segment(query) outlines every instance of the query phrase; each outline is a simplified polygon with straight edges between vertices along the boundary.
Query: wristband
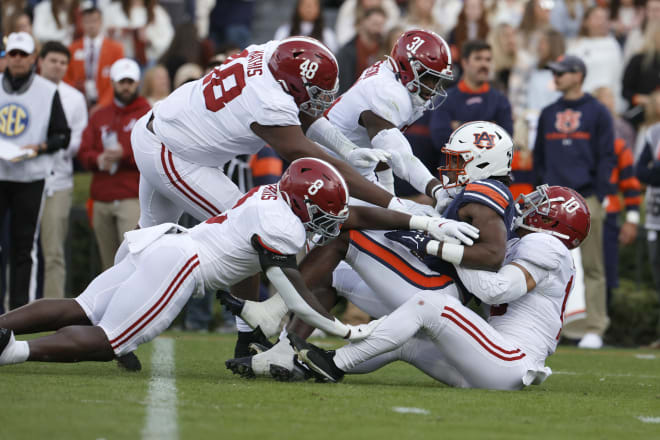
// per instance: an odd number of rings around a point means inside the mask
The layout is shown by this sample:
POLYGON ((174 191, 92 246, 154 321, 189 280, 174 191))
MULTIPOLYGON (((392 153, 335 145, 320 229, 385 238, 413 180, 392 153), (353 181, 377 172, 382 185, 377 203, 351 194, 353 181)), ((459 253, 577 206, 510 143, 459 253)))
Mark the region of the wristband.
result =
POLYGON ((444 260, 453 264, 459 265, 462 261, 464 250, 464 246, 456 244, 444 242, 442 246, 442 253, 441 258, 444 260))
POLYGON ((426 254, 434 256, 438 256, 439 249, 440 245, 440 242, 436 240, 432 240, 427 244, 426 249, 426 254))
POLYGON ((435 199, 436 200, 438 200, 435 194, 436 192, 437 191, 443 189, 443 185, 441 184, 439 184, 435 186, 431 189, 431 197, 435 199))
POLYGON ((631 210, 626 213, 626 222, 638 225, 640 220, 640 215, 638 211, 631 210))
POLYGON ((412 230, 422 230, 426 231, 428 227, 429 217, 421 216, 417 216, 413 215, 410 219, 409 224, 409 229, 412 230))

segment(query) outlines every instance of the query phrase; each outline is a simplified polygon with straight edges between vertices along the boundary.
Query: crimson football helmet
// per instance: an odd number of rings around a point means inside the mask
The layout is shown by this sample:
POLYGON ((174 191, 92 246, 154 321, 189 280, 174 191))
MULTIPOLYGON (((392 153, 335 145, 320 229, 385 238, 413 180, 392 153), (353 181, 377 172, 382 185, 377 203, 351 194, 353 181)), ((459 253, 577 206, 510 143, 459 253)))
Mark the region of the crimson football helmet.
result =
POLYGON ((304 158, 293 161, 283 174, 279 183, 279 190, 283 197, 288 203, 293 211, 301 220, 307 231, 311 233, 316 244, 323 244, 339 235, 341 225, 348 217, 348 203, 349 195, 347 186, 343 178, 334 166, 322 160, 313 158, 304 158))
POLYGON ((515 222, 516 226, 532 231, 548 233, 558 238, 570 249, 578 247, 587 236, 590 229, 590 214, 587 204, 581 195, 573 189, 560 186, 549 186, 545 184, 537 187, 535 191, 528 194, 521 194, 516 201, 516 208, 518 212, 515 222))
POLYGON ((268 63, 270 71, 286 92, 292 96, 301 111, 313 117, 319 117, 332 103, 338 90, 338 64, 332 52, 316 39, 308 37, 297 36, 283 39, 274 51, 268 63))
POLYGON ((433 32, 424 30, 411 30, 404 33, 399 37, 392 50, 390 56, 395 66, 396 71, 401 82, 412 96, 415 105, 423 106, 429 110, 436 109, 448 96, 443 86, 445 82, 453 79, 451 54, 449 46, 442 37, 433 32))

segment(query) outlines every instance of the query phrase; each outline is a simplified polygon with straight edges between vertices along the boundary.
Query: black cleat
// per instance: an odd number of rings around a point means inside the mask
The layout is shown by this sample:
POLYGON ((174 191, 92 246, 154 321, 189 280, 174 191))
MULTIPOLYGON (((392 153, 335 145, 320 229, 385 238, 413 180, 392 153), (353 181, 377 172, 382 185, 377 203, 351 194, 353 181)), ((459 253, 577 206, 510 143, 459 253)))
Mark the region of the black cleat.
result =
POLYGON ((116 358, 118 366, 122 369, 127 371, 134 372, 139 372, 142 368, 141 363, 138 357, 133 353, 135 352, 131 352, 127 354, 116 358))
POLYGON ((245 304, 245 301, 235 297, 229 293, 224 291, 216 291, 216 298, 220 301, 221 305, 225 306, 233 315, 238 316, 242 313, 243 308, 245 304))
POLYGON ((257 343, 268 349, 274 345, 268 340, 259 327, 258 327, 250 332, 238 332, 238 339, 235 347, 234 358, 241 358, 250 356, 252 354, 250 350, 250 344, 257 343))
POLYGON ((311 378, 316 378, 316 374, 304 364, 298 361, 297 356, 294 356, 293 363, 293 369, 291 370, 275 364, 271 364, 269 368, 269 373, 274 380, 282 382, 294 382, 305 381, 311 378))
POLYGON ((345 372, 338 368, 334 362, 334 351, 326 351, 306 341, 295 334, 289 333, 288 337, 298 357, 314 374, 318 381, 323 381, 338 382, 342 380, 345 372))
POLYGON ((225 364, 226 368, 230 370, 235 374, 239 374, 241 377, 249 379, 257 377, 256 376, 251 366, 252 362, 252 356, 245 357, 226 360, 225 364))

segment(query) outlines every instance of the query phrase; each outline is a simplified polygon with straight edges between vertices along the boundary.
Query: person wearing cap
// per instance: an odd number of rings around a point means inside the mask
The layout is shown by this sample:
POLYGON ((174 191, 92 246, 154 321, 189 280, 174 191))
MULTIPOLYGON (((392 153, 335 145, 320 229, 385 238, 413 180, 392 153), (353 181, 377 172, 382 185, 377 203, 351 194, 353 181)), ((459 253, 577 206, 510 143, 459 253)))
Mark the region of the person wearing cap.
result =
POLYGON ((44 298, 64 298, 65 294, 64 290, 66 273, 64 249, 73 195, 73 159, 78 151, 83 131, 87 125, 87 107, 84 95, 74 88, 62 81, 70 61, 70 52, 61 42, 49 41, 44 44, 40 50, 38 62, 40 74, 45 78, 55 84, 61 97, 64 110, 71 129, 71 138, 67 149, 55 152, 53 167, 46 179, 45 188, 45 200, 42 214, 40 239, 44 263, 44 298))
POLYGON ((539 118, 537 134, 533 155, 535 173, 540 182, 574 188, 586 199, 591 215, 591 228, 589 236, 583 243, 580 251, 584 273, 586 312, 586 318, 568 323, 563 332, 564 336, 581 338, 578 346, 582 348, 602 348, 602 337, 609 325, 606 304, 606 284, 603 253, 603 228, 606 212, 605 205, 608 195, 616 193, 616 187, 609 181, 617 161, 614 148, 614 123, 608 109, 591 95, 583 91, 582 86, 587 71, 584 63, 578 56, 566 55, 548 66, 554 74, 556 89, 563 94, 558 100, 543 109, 539 118))
POLYGON ((0 218, 10 211, 10 267, 9 308, 14 309, 36 299, 36 271, 32 270, 36 262, 35 246, 45 180, 52 167, 54 153, 69 146, 70 131, 56 85, 36 74, 34 67, 36 57, 34 40, 28 33, 18 32, 9 34, 6 44, 7 69, 0 76, 0 139, 25 151, 16 161, 0 160, 0 218))
POLYGON ((6 65, 6 53, 4 45, 0 39, 0 73, 5 71, 6 65))
POLYGON ((92 222, 98 245, 103 271, 113 265, 115 252, 123 239, 123 234, 137 226, 140 214, 138 197, 139 174, 135 161, 131 144, 131 131, 136 121, 151 109, 149 102, 138 93, 140 77, 140 68, 136 62, 127 58, 123 58, 113 63, 110 73, 115 98, 111 104, 101 107, 91 115, 88 126, 84 130, 78 157, 82 165, 93 173, 90 194, 93 203, 92 222))
POLYGON ((69 47, 71 54, 71 60, 64 81, 82 92, 85 96, 89 107, 92 112, 95 106, 104 106, 113 102, 113 89, 110 77, 110 68, 114 62, 124 57, 124 48, 120 43, 105 36, 103 29, 103 19, 101 11, 91 1, 81 2, 81 22, 83 33, 83 37, 73 41, 69 47))

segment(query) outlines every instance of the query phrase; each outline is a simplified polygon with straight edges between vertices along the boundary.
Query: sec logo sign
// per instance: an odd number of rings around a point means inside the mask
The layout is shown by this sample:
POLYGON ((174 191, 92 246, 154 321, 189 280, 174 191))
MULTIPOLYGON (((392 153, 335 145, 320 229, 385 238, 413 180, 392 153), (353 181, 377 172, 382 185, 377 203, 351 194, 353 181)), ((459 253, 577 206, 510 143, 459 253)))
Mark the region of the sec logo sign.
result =
POLYGON ((0 108, 0 134, 6 137, 15 137, 21 135, 27 128, 29 120, 27 112, 25 108, 18 104, 13 103, 9 103, 0 108))

